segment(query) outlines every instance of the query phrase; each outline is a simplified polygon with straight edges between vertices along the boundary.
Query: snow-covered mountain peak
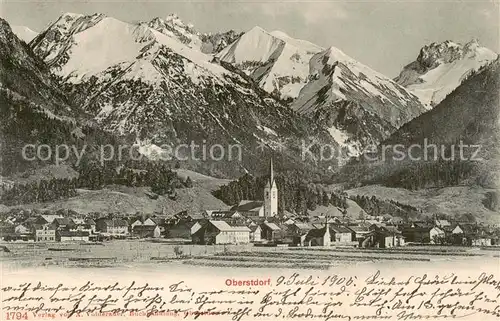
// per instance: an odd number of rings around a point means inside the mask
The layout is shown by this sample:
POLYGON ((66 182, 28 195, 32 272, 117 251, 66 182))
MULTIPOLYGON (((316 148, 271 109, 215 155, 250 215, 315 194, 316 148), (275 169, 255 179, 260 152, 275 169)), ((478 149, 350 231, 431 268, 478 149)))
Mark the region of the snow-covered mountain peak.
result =
POLYGON ((351 62, 349 63, 355 62, 355 60, 336 47, 331 46, 324 51, 324 55, 322 56, 328 57, 328 61, 325 63, 332 64, 336 62, 351 62))
MULTIPOLYGON (((356 77, 367 78, 375 82, 379 82, 379 81, 392 85, 387 85, 393 87, 395 83, 384 75, 374 70, 351 57, 338 48, 332 46, 312 57, 310 64, 310 70, 311 74, 314 74, 325 71, 325 66, 332 68, 340 64, 348 69, 349 73, 353 73, 356 77)), ((398 88, 398 91, 402 88, 398 88)))
POLYGON ((249 30, 248 31, 247 33, 262 33, 269 34, 265 29, 259 26, 255 26, 249 30))
POLYGON ((85 15, 70 13, 65 13, 58 18, 55 22, 37 36, 30 44, 36 54, 42 58, 52 67, 59 67, 65 64, 69 58, 69 55, 65 52, 73 45, 73 37, 86 30, 94 26, 106 18, 106 15, 102 14, 85 15))
POLYGON ((175 14, 169 14, 166 18, 162 18, 156 17, 146 24, 151 28, 170 37, 176 38, 176 39, 192 48, 200 49, 203 43, 198 32, 194 28, 193 24, 186 24, 175 14))
POLYGON ((315 44, 305 40, 299 39, 294 38, 282 31, 276 30, 269 33, 272 35, 286 42, 287 43, 311 52, 318 52, 325 49, 315 44))
MULTIPOLYGON (((314 55, 310 61, 310 80, 301 92, 299 98, 294 102, 293 107, 299 111, 307 113, 314 111, 316 106, 320 106, 326 101, 353 100, 359 100, 362 98, 364 104, 368 101, 373 101, 372 105, 382 104, 387 105, 388 104, 404 106, 416 99, 416 97, 409 93, 403 88, 390 79, 352 58, 339 49, 332 46, 314 55), (329 87, 330 91, 325 91, 325 86, 329 87), (316 98, 317 95, 321 96, 316 98)), ((399 126, 407 117, 401 118, 392 116, 390 122, 395 126, 399 126)), ((418 108, 411 113, 411 115, 418 114, 418 108)))
POLYGON ((415 61, 405 66, 400 74, 395 80, 401 85, 406 87, 421 99, 423 104, 430 109, 441 101, 460 84, 463 79, 472 72, 496 59, 498 55, 489 49, 481 46, 477 39, 473 39, 464 45, 448 40, 441 43, 432 43, 423 47, 415 61))
POLYGON ((464 49, 469 50, 473 49, 473 50, 479 47, 479 40, 477 38, 473 38, 473 39, 464 45, 464 49))
POLYGON ((284 33, 280 32, 276 32, 270 33, 257 25, 245 33, 234 42, 216 55, 217 58, 226 63, 231 63, 251 77, 265 90, 270 93, 274 92, 284 99, 291 98, 296 98, 307 80, 309 72, 309 61, 314 54, 322 50, 322 48, 306 41, 292 38, 284 33))
POLYGON ((280 30, 275 30, 271 32, 270 33, 270 34, 276 37, 281 38, 292 38, 289 35, 284 32, 280 30))
POLYGON ((61 18, 68 19, 74 19, 82 17, 84 17, 84 15, 79 13, 78 13, 67 12, 65 13, 60 16, 60 20, 61 18))
POLYGON ((85 15, 77 13, 67 12, 65 13, 64 13, 56 20, 55 24, 61 24, 64 22, 68 22, 73 21, 80 18, 85 17, 85 15))
POLYGON ((192 24, 188 23, 188 24, 184 23, 178 16, 177 14, 170 14, 164 18, 157 17, 151 20, 151 22, 154 26, 154 24, 163 25, 167 24, 171 26, 176 26, 182 28, 186 30, 190 30, 191 32, 196 33, 192 24))
POLYGON ((148 23, 144 22, 136 24, 128 23, 103 15, 77 16, 61 28, 61 22, 67 22, 66 16, 61 17, 43 33, 38 40, 31 44, 35 52, 47 62, 55 73, 65 78, 71 83, 82 83, 95 76, 99 83, 108 81, 119 76, 123 79, 140 80, 144 82, 159 84, 169 78, 170 74, 165 70, 170 69, 168 59, 176 59, 185 62, 184 66, 170 72, 179 73, 183 70, 192 82, 199 83, 204 79, 210 78, 220 84, 226 83, 226 76, 231 75, 234 79, 239 77, 219 65, 212 62, 212 55, 204 54, 196 47, 192 48, 193 41, 200 38, 192 38, 188 41, 184 41, 188 33, 180 34, 188 28, 179 28, 179 21, 173 16, 168 21, 157 17, 148 23))
POLYGON ((16 36, 17 36, 22 40, 27 43, 28 43, 38 35, 38 32, 34 31, 28 27, 24 26, 18 26, 14 25, 10 27, 16 36))
POLYGON ((377 143, 388 137, 388 135, 401 125, 422 113, 424 109, 416 97, 390 79, 359 62, 335 47, 330 47, 312 56, 310 63, 310 73, 309 80, 293 103, 291 107, 300 113, 308 115, 321 122, 324 127, 328 128, 331 136, 341 145, 348 149, 348 154, 355 157, 366 144, 377 143))
POLYGON ((53 28, 57 28, 63 32, 68 31, 78 32, 87 28, 98 22, 103 19, 106 18, 106 14, 97 13, 90 15, 86 15, 74 13, 64 13, 59 17, 53 25, 53 28))
MULTIPOLYGON (((253 62, 257 64, 260 63, 262 64, 266 62, 284 46, 284 41, 273 36, 260 27, 256 26, 245 33, 234 43, 223 50, 217 55, 222 61, 239 64, 249 63, 253 62)), ((253 68, 243 68, 243 70, 250 74, 253 68)))
POLYGON ((183 22, 182 21, 176 13, 171 13, 167 15, 165 19, 166 21, 171 22, 175 24, 181 24, 182 26, 183 22))

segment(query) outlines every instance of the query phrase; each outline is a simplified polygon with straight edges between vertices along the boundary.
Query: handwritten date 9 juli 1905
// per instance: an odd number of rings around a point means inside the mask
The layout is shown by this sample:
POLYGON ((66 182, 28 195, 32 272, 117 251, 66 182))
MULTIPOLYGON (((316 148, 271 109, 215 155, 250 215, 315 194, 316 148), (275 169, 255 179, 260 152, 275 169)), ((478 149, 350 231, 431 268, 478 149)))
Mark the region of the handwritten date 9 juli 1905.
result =
POLYGON ((212 287, 209 291, 197 289, 197 284, 181 281, 167 285, 132 282, 128 283, 96 284, 89 281, 80 285, 48 284, 36 282, 1 287, 3 316, 7 320, 62 318, 108 317, 117 316, 138 317, 173 316, 177 318, 196 319, 208 316, 236 320, 269 319, 365 320, 371 319, 410 320, 461 318, 474 315, 475 320, 492 320, 500 318, 500 280, 492 274, 480 273, 475 277, 452 274, 446 275, 417 275, 401 278, 383 275, 378 271, 366 278, 338 275, 318 276, 295 273, 281 276, 271 281, 269 286, 233 287, 229 288, 222 283, 219 288, 212 287))

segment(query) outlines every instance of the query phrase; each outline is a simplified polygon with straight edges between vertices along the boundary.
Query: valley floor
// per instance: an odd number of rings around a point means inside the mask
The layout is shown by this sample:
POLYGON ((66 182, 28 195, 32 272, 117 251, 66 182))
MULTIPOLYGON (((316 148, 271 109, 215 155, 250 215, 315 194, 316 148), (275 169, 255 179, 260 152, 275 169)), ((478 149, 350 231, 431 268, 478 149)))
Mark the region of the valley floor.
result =
POLYGON ((166 266, 182 264, 209 267, 304 269, 324 270, 333 267, 392 265, 433 264, 441 262, 457 261, 484 260, 499 259, 500 247, 479 248, 461 247, 419 246, 384 249, 365 249, 333 247, 295 247, 291 248, 269 247, 255 247, 251 244, 237 245, 204 245, 176 244, 145 240, 115 240, 102 243, 19 243, 3 242, 1 246, 9 249, 0 253, 1 261, 4 269, 15 270, 20 268, 41 266, 52 267, 94 267, 109 268, 159 264, 166 266))

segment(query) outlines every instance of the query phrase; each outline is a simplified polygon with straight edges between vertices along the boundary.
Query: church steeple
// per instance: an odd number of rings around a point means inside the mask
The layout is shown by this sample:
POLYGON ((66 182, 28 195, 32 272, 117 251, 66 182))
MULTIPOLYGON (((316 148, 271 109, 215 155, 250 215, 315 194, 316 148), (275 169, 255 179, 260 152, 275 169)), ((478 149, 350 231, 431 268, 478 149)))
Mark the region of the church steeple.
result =
POLYGON ((266 185, 264 191, 264 216, 269 217, 276 216, 278 211, 278 191, 274 176, 273 161, 271 157, 270 162, 270 166, 269 168, 270 176, 269 180, 266 185))
POLYGON ((273 186, 274 182, 274 178, 273 165, 273 160, 271 157, 270 162, 270 186, 273 186))

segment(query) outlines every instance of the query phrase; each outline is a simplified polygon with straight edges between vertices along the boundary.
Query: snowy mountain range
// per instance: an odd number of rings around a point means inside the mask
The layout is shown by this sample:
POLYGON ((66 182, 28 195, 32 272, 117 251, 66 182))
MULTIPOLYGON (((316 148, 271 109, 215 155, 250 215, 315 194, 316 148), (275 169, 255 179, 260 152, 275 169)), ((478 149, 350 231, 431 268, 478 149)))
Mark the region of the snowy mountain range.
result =
MULTIPOLYGON (((179 143, 195 139, 216 142, 240 143, 255 155, 254 147, 264 143, 270 151, 283 152, 296 161, 299 141, 306 138, 310 141, 333 143, 349 156, 358 156, 365 145, 381 142, 403 125, 429 109, 428 93, 432 92, 433 102, 458 86, 466 74, 495 58, 496 54, 474 42, 461 46, 452 43, 434 44, 424 47, 416 61, 405 67, 400 76, 392 80, 350 57, 335 47, 323 48, 307 41, 293 38, 280 31, 269 32, 257 26, 242 34, 231 30, 212 34, 201 33, 191 24, 186 24, 175 14, 138 23, 129 23, 101 14, 86 15, 65 13, 28 43, 34 53, 43 60, 60 80, 63 88, 77 104, 106 130, 122 135, 133 135, 143 147, 142 151, 162 151, 159 145, 179 143)), ((241 167, 249 171, 252 160, 241 167)))
POLYGON ((485 47, 481 47, 477 40, 473 40, 463 45, 451 41, 447 41, 440 43, 433 43, 422 48, 416 60, 404 67, 401 73, 395 80, 398 84, 404 86, 418 97, 428 110, 440 102, 459 85, 468 75, 498 58, 498 54, 485 47))
MULTIPOLYGON (((45 61, 55 75, 59 76, 72 99, 104 128, 117 134, 135 136, 143 151, 162 152, 160 145, 167 144, 171 146, 192 141, 208 144, 241 144, 245 149, 245 159, 238 170, 249 171, 258 166, 261 159, 256 147, 262 144, 269 150, 274 150, 300 163, 298 147, 303 139, 335 144, 334 140, 321 128, 308 118, 298 115, 262 90, 248 77, 240 71, 222 62, 218 64, 212 54, 206 54, 201 49, 200 39, 190 28, 183 28, 181 22, 175 19, 154 19, 150 22, 132 24, 99 14, 88 16, 73 14, 64 14, 29 44, 35 53, 45 61), (166 27, 166 22, 176 25, 166 27)), ((225 170, 235 169, 219 164, 225 170)))

